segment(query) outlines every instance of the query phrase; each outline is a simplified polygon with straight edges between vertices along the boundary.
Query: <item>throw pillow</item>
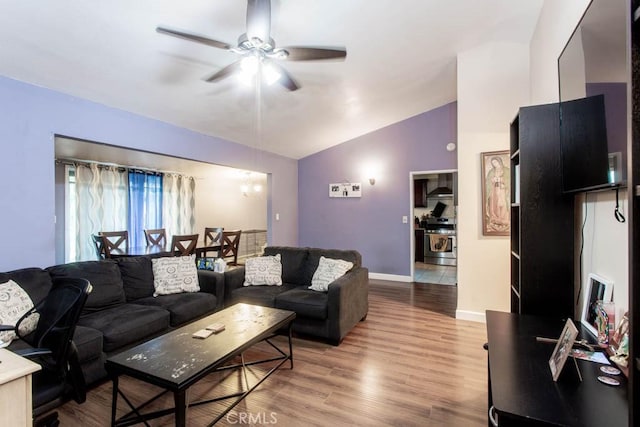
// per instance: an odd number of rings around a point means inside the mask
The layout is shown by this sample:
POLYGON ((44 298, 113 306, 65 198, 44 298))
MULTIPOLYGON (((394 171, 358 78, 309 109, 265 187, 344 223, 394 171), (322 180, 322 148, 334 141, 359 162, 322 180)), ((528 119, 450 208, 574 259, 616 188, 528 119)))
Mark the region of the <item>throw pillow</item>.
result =
MULTIPOLYGON (((27 311, 31 310, 34 306, 32 301, 28 294, 13 280, 0 284, 0 324, 15 326, 17 322, 27 311)), ((35 313, 22 321, 20 325, 20 334, 24 336, 32 332, 36 329, 39 318, 39 314, 35 313)), ((0 333, 1 346, 4 347, 17 337, 15 331, 4 331, 0 333)))
POLYGON ((154 280, 154 287, 155 289, 154 296, 172 294, 186 292, 197 292, 200 290, 194 254, 189 256, 156 258, 152 259, 152 265, 154 280))
POLYGON ((257 285, 282 285, 282 270, 281 255, 277 254, 273 256, 266 256, 251 258, 247 259, 245 263, 245 279, 244 286, 257 285))
POLYGON ((336 259, 326 258, 321 255, 318 266, 313 275, 311 285, 309 288, 316 291, 328 291, 329 284, 338 278, 342 276, 354 266, 352 262, 336 259))

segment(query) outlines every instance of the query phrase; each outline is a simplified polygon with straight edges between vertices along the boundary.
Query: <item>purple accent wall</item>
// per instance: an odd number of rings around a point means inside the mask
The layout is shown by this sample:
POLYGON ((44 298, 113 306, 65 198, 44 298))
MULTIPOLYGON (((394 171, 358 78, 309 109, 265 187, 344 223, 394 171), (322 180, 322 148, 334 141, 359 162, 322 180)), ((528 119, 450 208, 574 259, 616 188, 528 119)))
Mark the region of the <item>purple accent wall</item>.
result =
POLYGON ((0 271, 32 266, 49 266, 55 263, 55 235, 54 214, 55 192, 54 167, 54 135, 61 135, 235 167, 270 173, 270 200, 268 204, 270 244, 296 245, 298 241, 297 160, 268 153, 260 154, 261 164, 256 167, 254 150, 245 146, 81 99, 6 78, 0 76, 0 150, 2 161, 0 172, 0 231, 5 244, 0 247, 0 271), (271 221, 274 212, 280 213, 280 221, 271 221))
POLYGON ((412 188, 409 172, 457 169, 457 151, 447 152, 446 145, 450 142, 457 142, 457 103, 451 103, 367 134, 300 160, 298 165, 299 209, 299 245, 326 248, 356 249, 363 255, 363 265, 369 268, 369 272, 409 276, 411 266, 410 239, 413 232, 413 209, 410 205, 410 195, 412 188), (329 183, 362 182, 362 198, 329 198, 329 183), (379 166, 375 185, 371 186, 361 171, 362 167, 371 162, 379 166), (408 224, 402 224, 402 216, 408 216, 408 224))
POLYGON ((605 102, 605 117, 607 129, 607 143, 609 152, 622 152, 622 158, 623 172, 622 177, 623 181, 627 179, 627 87, 626 83, 586 83, 586 92, 587 96, 593 96, 603 94, 605 102))

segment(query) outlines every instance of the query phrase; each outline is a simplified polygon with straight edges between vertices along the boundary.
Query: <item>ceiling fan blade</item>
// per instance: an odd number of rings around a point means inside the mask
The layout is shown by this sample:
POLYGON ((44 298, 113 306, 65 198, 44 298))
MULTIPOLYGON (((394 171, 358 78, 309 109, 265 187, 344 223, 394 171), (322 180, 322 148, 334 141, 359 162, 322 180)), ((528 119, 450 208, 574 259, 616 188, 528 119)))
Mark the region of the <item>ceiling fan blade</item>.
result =
POLYGON ((296 61, 318 60, 337 59, 344 59, 347 55, 346 48, 325 48, 303 47, 284 47, 280 49, 288 51, 288 56, 284 58, 285 60, 296 61))
POLYGON ((271 7, 270 0, 248 0, 247 9, 247 17, 246 21, 247 29, 246 33, 249 40, 256 38, 260 39, 263 42, 268 42, 270 41, 271 7))
POLYGON ((208 82, 212 82, 220 80, 232 74, 237 71, 241 69, 241 59, 223 68, 204 80, 208 82))
POLYGON ((228 50, 232 47, 229 44, 212 39, 202 36, 177 30, 167 28, 163 27, 157 27, 156 30, 159 33, 169 35, 187 40, 196 42, 204 44, 210 46, 226 50, 228 50))
POLYGON ((280 65, 275 61, 270 61, 270 65, 277 69, 280 74, 280 78, 278 79, 278 83, 280 84, 290 91, 294 91, 300 88, 300 86, 286 70, 285 68, 280 65))

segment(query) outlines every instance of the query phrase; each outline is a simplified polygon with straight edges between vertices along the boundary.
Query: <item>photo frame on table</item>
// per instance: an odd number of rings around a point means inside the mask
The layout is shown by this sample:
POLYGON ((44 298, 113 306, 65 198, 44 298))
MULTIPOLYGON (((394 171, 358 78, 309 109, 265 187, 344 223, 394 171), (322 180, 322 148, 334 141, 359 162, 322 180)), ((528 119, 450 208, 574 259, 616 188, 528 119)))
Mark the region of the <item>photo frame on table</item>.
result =
POLYGON ((511 224, 510 225, 511 215, 510 154, 508 150, 501 151, 485 152, 481 153, 481 175, 482 197, 482 233, 486 236, 510 236, 511 224))
POLYGON ((588 280, 585 293, 582 302, 581 323, 594 337, 598 338, 598 329, 597 329, 595 308, 598 301, 609 302, 612 300, 613 290, 613 282, 598 275, 591 272, 588 276, 588 280))
POLYGON ((572 350, 575 339, 578 335, 578 331, 571 319, 567 319, 565 325, 552 354, 549 360, 549 364, 554 383, 557 380, 572 350))

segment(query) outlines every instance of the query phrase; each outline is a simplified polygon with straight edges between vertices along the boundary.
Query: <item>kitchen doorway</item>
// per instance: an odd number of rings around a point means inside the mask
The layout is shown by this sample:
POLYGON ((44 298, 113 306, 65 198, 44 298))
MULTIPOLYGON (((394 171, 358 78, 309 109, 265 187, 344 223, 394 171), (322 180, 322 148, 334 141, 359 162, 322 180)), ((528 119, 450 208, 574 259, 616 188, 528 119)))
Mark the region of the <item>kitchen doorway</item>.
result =
POLYGON ((457 170, 440 170, 434 171, 410 172, 411 193, 410 197, 411 209, 413 213, 411 247, 412 264, 411 273, 413 281, 419 283, 430 283, 457 286, 457 170))

